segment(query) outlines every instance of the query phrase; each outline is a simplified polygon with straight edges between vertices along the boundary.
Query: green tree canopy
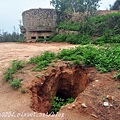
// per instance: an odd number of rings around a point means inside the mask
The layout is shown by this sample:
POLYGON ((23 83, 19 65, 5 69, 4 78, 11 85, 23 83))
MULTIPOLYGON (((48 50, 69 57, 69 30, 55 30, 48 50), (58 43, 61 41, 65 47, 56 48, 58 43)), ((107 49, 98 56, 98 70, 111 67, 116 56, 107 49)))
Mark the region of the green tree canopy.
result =
POLYGON ((120 0, 116 0, 112 7, 109 9, 114 10, 120 10, 120 0))
POLYGON ((58 11, 62 13, 63 14, 64 13, 79 12, 86 12, 91 15, 93 12, 93 11, 97 10, 97 9, 99 6, 99 1, 102 1, 100 0, 51 0, 50 2, 52 6, 53 4, 53 8, 54 6, 57 12, 58 11))

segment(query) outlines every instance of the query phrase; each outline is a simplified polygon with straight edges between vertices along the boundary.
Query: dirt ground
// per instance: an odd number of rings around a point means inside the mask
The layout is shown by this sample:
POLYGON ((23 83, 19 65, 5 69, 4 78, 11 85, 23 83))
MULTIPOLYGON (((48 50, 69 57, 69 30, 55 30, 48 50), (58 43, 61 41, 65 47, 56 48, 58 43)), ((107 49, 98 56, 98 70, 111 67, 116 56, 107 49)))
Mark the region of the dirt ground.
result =
MULTIPOLYGON (((51 116, 35 112, 30 108, 31 102, 31 98, 30 100, 31 95, 28 93, 23 94, 18 90, 13 90, 8 83, 4 82, 3 78, 3 74, 5 70, 10 64, 11 61, 16 59, 19 60, 27 60, 32 57, 42 53, 42 52, 47 50, 57 52, 64 48, 73 48, 76 46, 65 43, 52 43, 48 44, 38 43, 0 43, 0 95, 0 120, 120 120, 120 89, 117 88, 117 86, 120 86, 120 82, 113 79, 113 75, 117 72, 114 71, 110 73, 107 73, 101 74, 94 68, 86 68, 87 74, 89 78, 89 83, 84 91, 80 94, 78 96, 73 103, 62 107, 57 115, 51 116), (108 106, 104 106, 104 102, 108 102, 108 106)), ((28 80, 32 78, 33 80, 34 76, 30 72, 24 76, 28 80)))

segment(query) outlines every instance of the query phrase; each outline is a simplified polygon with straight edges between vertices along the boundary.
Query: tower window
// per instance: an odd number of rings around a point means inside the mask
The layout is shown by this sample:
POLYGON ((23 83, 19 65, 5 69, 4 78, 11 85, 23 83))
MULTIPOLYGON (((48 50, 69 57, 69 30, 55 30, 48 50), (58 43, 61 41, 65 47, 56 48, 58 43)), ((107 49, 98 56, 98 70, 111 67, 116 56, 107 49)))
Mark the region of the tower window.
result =
POLYGON ((31 39, 36 39, 36 37, 34 36, 32 36, 31 39))

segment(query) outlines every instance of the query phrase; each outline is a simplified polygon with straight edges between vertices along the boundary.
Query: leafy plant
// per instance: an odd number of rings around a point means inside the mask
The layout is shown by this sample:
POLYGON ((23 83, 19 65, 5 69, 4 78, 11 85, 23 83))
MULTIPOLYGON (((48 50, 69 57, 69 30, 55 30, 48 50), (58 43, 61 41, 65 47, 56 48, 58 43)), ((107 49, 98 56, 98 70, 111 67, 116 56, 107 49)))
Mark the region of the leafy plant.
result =
POLYGON ((18 38, 17 41, 21 43, 25 42, 25 38, 22 36, 18 38))
POLYGON ((10 80, 10 84, 13 88, 14 89, 18 89, 21 85, 21 83, 22 79, 16 79, 11 81, 10 80))
POLYGON ((50 66, 55 67, 55 64, 53 64, 50 66))
POLYGON ((70 97, 72 98, 67 98, 66 104, 69 103, 70 103, 74 102, 74 98, 70 97))
POLYGON ((39 38, 35 41, 38 42, 44 42, 46 40, 43 38, 39 38))
POLYGON ((12 65, 7 69, 4 75, 4 78, 6 81, 14 79, 13 78, 13 74, 18 70, 23 67, 24 62, 23 61, 19 61, 15 60, 13 62, 12 60, 12 65))
POLYGON ((51 41, 56 42, 65 42, 68 35, 66 34, 58 34, 54 36, 51 40, 51 41))
POLYGON ((26 93, 25 88, 21 87, 20 90, 21 93, 25 93, 25 91, 26 93))
POLYGON ((80 23, 76 22, 74 22, 70 20, 71 21, 62 21, 57 27, 57 28, 62 29, 74 31, 78 31, 80 28, 80 23))
POLYGON ((119 70, 120 68, 120 46, 110 46, 112 45, 105 47, 99 47, 101 46, 96 47, 92 45, 87 45, 85 46, 81 46, 77 47, 74 49, 68 49, 70 50, 63 49, 60 53, 59 52, 57 57, 63 60, 68 61, 74 61, 74 65, 76 63, 77 65, 80 61, 81 62, 85 65, 88 66, 94 66, 99 70, 103 72, 108 72, 114 70, 119 70))
POLYGON ((53 98, 51 111, 55 113, 56 113, 60 110, 61 106, 63 106, 67 104, 68 103, 72 103, 74 100, 74 98, 69 98, 66 100, 62 98, 56 96, 53 98))
POLYGON ((61 42, 65 42, 65 41, 69 42, 73 44, 85 44, 92 43, 96 44, 111 43, 120 43, 120 34, 119 36, 120 30, 120 12, 116 12, 118 13, 113 13, 100 16, 88 17, 87 16, 82 19, 81 22, 74 22, 70 20, 68 21, 64 21, 60 23, 57 27, 59 29, 75 31, 77 31, 80 33, 78 34, 68 34, 70 35, 64 34, 59 34, 54 37, 52 41, 61 42), (96 38, 97 37, 99 38, 96 38))
POLYGON ((120 89, 120 86, 117 86, 118 89, 120 89))
POLYGON ((76 64, 80 64, 80 60, 75 60, 74 59, 73 64, 78 65, 76 64))
POLYGON ((58 62, 58 58, 56 58, 55 57, 54 62, 58 62))
POLYGON ((34 57, 36 58, 31 58, 29 62, 27 63, 37 64, 37 67, 35 68, 33 68, 33 70, 37 70, 37 71, 41 70, 45 67, 49 65, 51 62, 51 60, 55 58, 55 53, 47 51, 45 52, 41 55, 39 56, 34 57))
POLYGON ((120 79, 120 72, 118 72, 115 76, 114 74, 114 79, 120 79))

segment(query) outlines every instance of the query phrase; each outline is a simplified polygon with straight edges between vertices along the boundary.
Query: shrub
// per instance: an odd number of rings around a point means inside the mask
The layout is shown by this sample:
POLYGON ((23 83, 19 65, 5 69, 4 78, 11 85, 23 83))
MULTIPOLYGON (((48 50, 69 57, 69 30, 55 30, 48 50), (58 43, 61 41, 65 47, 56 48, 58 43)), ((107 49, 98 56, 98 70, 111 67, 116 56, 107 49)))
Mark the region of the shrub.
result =
POLYGON ((7 80, 5 81, 12 80, 13 76, 14 73, 18 70, 23 67, 24 62, 15 60, 13 62, 12 60, 12 65, 7 69, 4 75, 4 79, 7 80))
POLYGON ((114 79, 119 79, 120 81, 120 72, 118 72, 115 76, 114 74, 114 79))
POLYGON ((55 64, 53 64, 50 66, 55 67, 55 64))
POLYGON ((76 65, 80 64, 80 60, 75 60, 74 59, 73 64, 76 65))
POLYGON ((81 38, 81 36, 77 34, 71 34, 67 36, 66 41, 67 42, 68 42, 72 44, 79 44, 81 42, 79 42, 81 38))
POLYGON ((44 42, 46 40, 43 38, 39 38, 35 41, 38 42, 44 42))
POLYGON ((57 27, 57 28, 62 29, 74 31, 78 31, 80 28, 80 23, 78 22, 74 22, 70 20, 71 21, 64 21, 60 23, 57 27))
POLYGON ((56 42, 65 42, 68 35, 66 34, 58 34, 52 38, 51 41, 56 42))
POLYGON ((65 100, 65 99, 55 96, 54 98, 53 98, 51 111, 55 113, 56 113, 60 110, 61 106, 63 106, 67 104, 68 103, 72 103, 74 100, 74 98, 69 98, 65 100))
POLYGON ((25 40, 23 36, 22 36, 18 38, 17 41, 18 42, 22 43, 26 41, 25 40))
POLYGON ((49 65, 51 62, 51 60, 55 58, 55 53, 46 51, 46 52, 43 53, 43 54, 30 59, 31 60, 27 63, 37 64, 37 68, 35 68, 33 69, 38 71, 41 70, 45 67, 49 65))
POLYGON ((92 45, 87 45, 85 46, 81 46, 74 48, 76 49, 72 49, 66 50, 67 49, 62 50, 59 54, 58 52, 58 58, 59 58, 66 61, 74 61, 74 65, 76 63, 77 65, 80 61, 81 62, 85 65, 88 66, 96 66, 97 69, 103 72, 108 72, 114 70, 119 70, 120 68, 120 48, 119 44, 118 46, 116 45, 112 47, 112 46, 103 47, 99 47, 99 45, 97 48, 92 45))
POLYGON ((95 43, 98 44, 109 43, 120 43, 120 34, 119 36, 120 30, 120 12, 116 13, 114 13, 101 16, 88 17, 84 17, 82 21, 81 22, 65 21, 61 22, 57 27, 57 28, 66 30, 70 30, 74 31, 75 30, 79 31, 80 34, 78 35, 65 35, 65 33, 63 38, 63 35, 58 35, 54 37, 56 38, 52 40, 60 42, 66 41, 69 42, 73 44, 86 44, 92 42, 94 43, 91 39, 91 37, 101 37, 97 39, 95 43))
POLYGON ((56 42, 68 42, 72 44, 86 44, 90 43, 91 39, 89 35, 87 34, 82 35, 84 34, 80 35, 81 34, 59 34, 55 36, 51 39, 51 41, 56 42))
POLYGON ((118 35, 111 36, 108 34, 109 35, 105 35, 96 39, 94 43, 96 44, 100 44, 103 43, 101 44, 106 43, 120 43, 120 35, 116 34, 118 35))
POLYGON ((120 89, 120 86, 117 86, 118 89, 120 89))
POLYGON ((26 91, 24 90, 26 89, 21 87, 20 90, 21 93, 25 93, 26 91))
POLYGON ((21 85, 21 83, 22 79, 18 79, 10 81, 10 85, 14 88, 12 89, 18 89, 21 85))

